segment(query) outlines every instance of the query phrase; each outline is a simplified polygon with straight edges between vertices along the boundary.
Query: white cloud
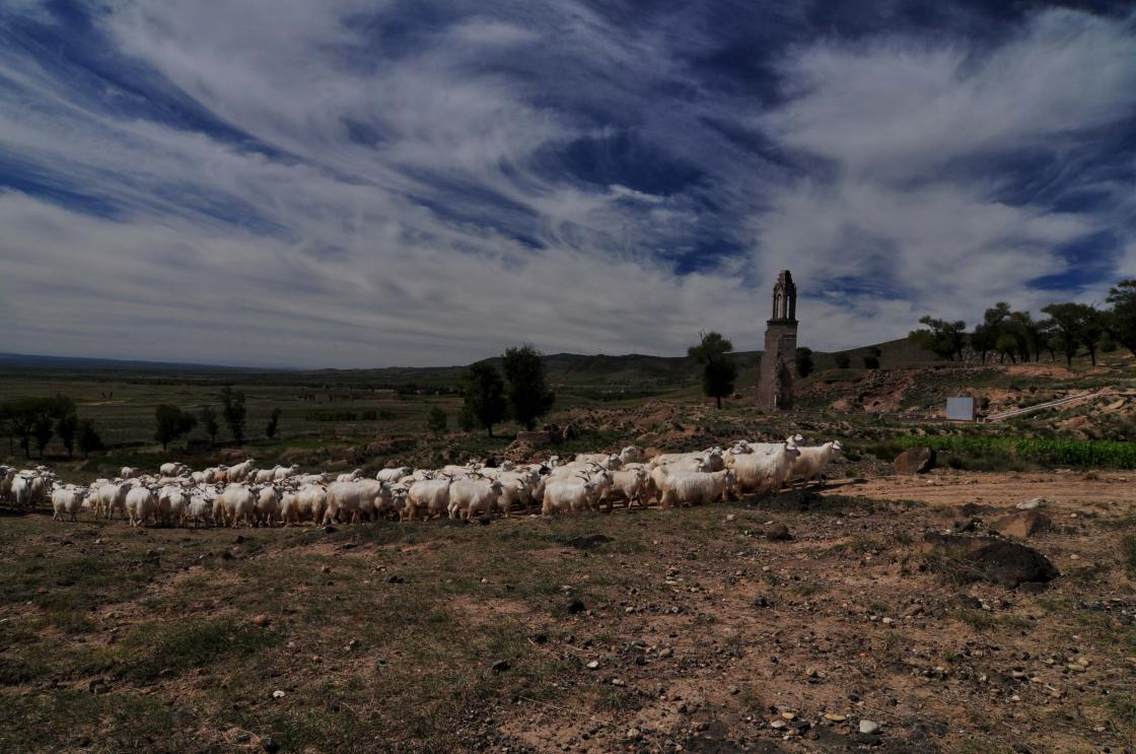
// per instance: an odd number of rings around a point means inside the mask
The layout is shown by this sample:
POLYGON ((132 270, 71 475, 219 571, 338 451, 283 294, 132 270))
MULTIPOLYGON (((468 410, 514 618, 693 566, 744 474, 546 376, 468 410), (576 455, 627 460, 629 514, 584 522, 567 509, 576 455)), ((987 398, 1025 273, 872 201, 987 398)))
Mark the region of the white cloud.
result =
POLYGON ((887 37, 854 44, 823 41, 796 49, 780 70, 791 98, 757 119, 758 102, 705 89, 673 51, 696 55, 705 30, 684 27, 677 39, 653 22, 622 29, 577 2, 511 7, 478 2, 475 14, 406 38, 380 33, 386 6, 365 2, 174 3, 120 0, 95 18, 134 75, 163 76, 162 94, 186 99, 250 140, 147 117, 139 94, 71 80, 52 58, 0 46, 0 153, 46 188, 92 197, 59 205, 18 191, 0 192, 1 350, 254 364, 361 366, 464 363, 524 340, 550 351, 681 353, 701 329, 719 329, 741 348, 759 348, 770 286, 779 268, 790 267, 802 287, 802 342, 818 349, 846 346, 903 335, 924 312, 968 318, 995 299, 1033 308, 1046 299, 1028 283, 1066 269, 1057 248, 1107 224, 1097 215, 1060 213, 1000 197, 1006 181, 994 158, 1019 149, 1063 150, 1133 108, 1133 34, 1120 23, 1065 12, 1042 14, 993 50, 973 50, 961 43, 887 37), (632 130, 638 141, 698 170, 699 179, 676 190, 636 188, 604 174, 592 185, 541 162, 576 139, 606 144, 632 130), (776 165, 706 125, 721 122, 742 133, 757 123, 779 148, 827 166, 776 165), (747 244, 750 252, 677 276, 672 261, 717 238, 747 244), (749 215, 734 228, 717 225, 743 207, 749 215), (957 170, 958 161, 988 159, 985 169, 957 170))

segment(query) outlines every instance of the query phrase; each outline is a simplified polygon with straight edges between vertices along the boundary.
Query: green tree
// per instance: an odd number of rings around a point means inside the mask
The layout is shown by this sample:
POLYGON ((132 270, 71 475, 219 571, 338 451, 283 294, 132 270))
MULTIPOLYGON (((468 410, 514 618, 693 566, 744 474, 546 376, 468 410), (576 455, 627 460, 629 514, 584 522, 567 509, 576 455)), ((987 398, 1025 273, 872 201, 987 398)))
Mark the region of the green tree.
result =
POLYGON ((191 414, 183 411, 176 406, 168 404, 161 404, 156 407, 155 414, 156 426, 155 439, 162 444, 164 452, 167 448, 169 443, 191 431, 196 424, 196 418, 191 414))
POLYGON ((203 405, 199 411, 198 416, 198 421, 204 432, 209 438, 211 446, 215 445, 216 438, 220 430, 219 424, 216 413, 212 407, 208 405, 203 405))
POLYGON ((1061 349, 1066 355, 1067 365, 1071 366, 1072 360, 1080 346, 1084 346, 1089 352, 1092 364, 1096 365, 1096 352, 1099 341, 1104 332, 1104 323, 1100 313, 1090 305, 1068 302, 1052 304, 1042 309, 1051 319, 1057 334, 1061 339, 1061 349))
POLYGON ((277 436, 279 422, 282 412, 279 407, 275 407, 271 412, 269 420, 266 425, 265 434, 268 439, 273 439, 277 436))
POLYGON ((441 434, 445 432, 447 428, 448 418, 444 410, 437 406, 433 406, 428 413, 427 418, 427 427, 430 432, 436 434, 441 434))
POLYGON ((933 318, 929 315, 921 318, 919 322, 927 327, 911 331, 908 338, 918 346, 935 354, 941 358, 949 360, 954 360, 961 357, 963 348, 966 342, 964 321, 949 321, 933 318))
POLYGON ((95 427, 93 420, 89 419, 83 419, 79 421, 77 429, 77 442, 78 448, 83 457, 87 458, 91 452, 96 452, 103 449, 103 443, 95 427))
POLYGON ((44 456, 46 447, 54 433, 53 418, 49 406, 48 410, 36 414, 32 420, 32 426, 31 433, 36 445, 37 451, 41 460, 44 456))
POLYGON ((464 378, 463 426, 478 426, 487 430, 488 436, 493 437, 492 429, 494 425, 504 420, 507 409, 505 394, 505 386, 500 373, 493 365, 487 362, 478 362, 468 368, 464 378))
POLYGON ((877 347, 871 347, 867 355, 865 355, 863 359, 864 367, 867 369, 880 369, 880 360, 882 356, 882 350, 877 347))
POLYGON ((851 356, 846 353, 837 353, 834 357, 835 366, 840 369, 846 369, 850 367, 851 363, 851 356))
POLYGON ((53 400, 54 405, 52 411, 55 417, 55 424, 54 431, 59 437, 66 451, 68 458, 73 457, 75 438, 79 421, 76 406, 73 400, 67 396, 57 395, 53 400))
POLYGON ((696 361, 702 368, 702 385, 705 396, 715 398, 717 408, 721 408, 723 397, 727 397, 733 393, 737 374, 737 367, 731 355, 734 346, 718 332, 701 332, 699 344, 688 349, 688 356, 696 361))
POLYGON ((999 335, 995 344, 995 349, 1000 355, 1002 362, 1008 355, 1012 363, 1016 363, 1017 359, 1017 352, 1018 342, 1011 333, 1005 332, 999 335))
POLYGON ((234 391, 231 386, 225 386, 222 390, 220 395, 222 403, 222 416, 234 440, 240 445, 244 443, 247 412, 245 401, 245 394, 241 391, 234 391))
POLYGON ((799 377, 804 378, 811 374, 814 370, 815 366, 812 349, 805 347, 797 347, 795 354, 795 365, 796 371, 799 377))
POLYGON ((466 432, 474 430, 478 427, 478 419, 467 403, 463 403, 462 408, 458 416, 458 425, 461 430, 466 432))
POLYGON ((30 458, 33 433, 37 418, 42 413, 48 411, 48 399, 36 398, 26 398, 7 402, 3 406, 1 413, 5 416, 5 423, 11 436, 16 438, 26 458, 30 458))
POLYGON ((540 352, 530 345, 510 348, 503 354, 503 371, 508 384, 506 393, 513 418, 528 430, 533 430, 537 419, 548 413, 555 401, 555 395, 548 387, 544 364, 540 352))
POLYGON ((1136 356, 1136 279, 1127 279, 1119 282, 1116 286, 1111 288, 1105 301, 1112 306, 1104 315, 1103 323, 1113 340, 1127 348, 1132 354, 1136 356))

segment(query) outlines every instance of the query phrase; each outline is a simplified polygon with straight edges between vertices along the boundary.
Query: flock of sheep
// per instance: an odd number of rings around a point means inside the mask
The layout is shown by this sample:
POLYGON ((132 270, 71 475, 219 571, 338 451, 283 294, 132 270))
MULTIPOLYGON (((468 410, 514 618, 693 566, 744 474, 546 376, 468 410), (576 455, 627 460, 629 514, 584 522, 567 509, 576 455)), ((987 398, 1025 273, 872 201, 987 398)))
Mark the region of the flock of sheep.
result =
POLYGON ((382 518, 406 520, 444 516, 467 519, 495 513, 534 512, 550 515, 612 508, 614 504, 645 506, 655 501, 662 508, 708 503, 733 497, 737 493, 777 493, 787 482, 815 479, 841 450, 839 441, 807 448, 799 434, 779 443, 738 442, 726 450, 717 447, 695 452, 659 454, 647 460, 643 451, 631 445, 617 454, 582 454, 567 462, 555 456, 543 464, 453 465, 439 469, 385 468, 372 480, 358 472, 337 475, 300 473, 295 466, 256 470, 254 458, 232 466, 217 466, 194 472, 181 463, 163 463, 156 477, 125 466, 116 480, 99 479, 87 487, 59 483, 52 472, 44 468, 18 470, 0 466, 0 498, 27 508, 50 501, 54 519, 75 521, 83 510, 108 519, 118 515, 129 520, 130 526, 165 525, 265 526, 274 524, 352 522, 382 518))

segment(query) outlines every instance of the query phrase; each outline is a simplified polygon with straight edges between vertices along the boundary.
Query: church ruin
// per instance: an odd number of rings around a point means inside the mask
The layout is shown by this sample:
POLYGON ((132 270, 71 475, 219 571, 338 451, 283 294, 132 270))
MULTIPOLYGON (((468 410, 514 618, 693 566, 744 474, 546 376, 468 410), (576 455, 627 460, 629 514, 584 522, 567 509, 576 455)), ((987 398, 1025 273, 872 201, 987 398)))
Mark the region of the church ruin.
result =
POLYGON ((772 317, 767 323, 763 355, 761 359, 757 400, 759 408, 782 410, 792 407, 792 386, 797 337, 796 300, 797 294, 796 287, 788 270, 784 270, 779 275, 773 290, 773 308, 772 317))

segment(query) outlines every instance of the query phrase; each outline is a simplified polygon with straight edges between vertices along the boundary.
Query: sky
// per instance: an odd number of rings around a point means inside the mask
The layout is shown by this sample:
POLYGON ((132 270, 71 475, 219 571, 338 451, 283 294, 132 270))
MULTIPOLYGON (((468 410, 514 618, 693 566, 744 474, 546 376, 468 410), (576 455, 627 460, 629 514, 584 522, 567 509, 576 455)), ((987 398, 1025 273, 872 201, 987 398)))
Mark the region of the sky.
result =
POLYGON ((469 363, 525 341, 546 352, 682 354, 704 329, 721 331, 740 351, 760 348, 777 272, 789 268, 799 286, 800 344, 826 351, 903 337, 924 313, 973 323, 996 300, 1034 311, 1054 300, 1102 302, 1111 283, 1136 275, 1136 11, 1129 2, 768 1, 396 0, 193 0, 0 0, 0 351, 244 365, 342 368, 469 363))

